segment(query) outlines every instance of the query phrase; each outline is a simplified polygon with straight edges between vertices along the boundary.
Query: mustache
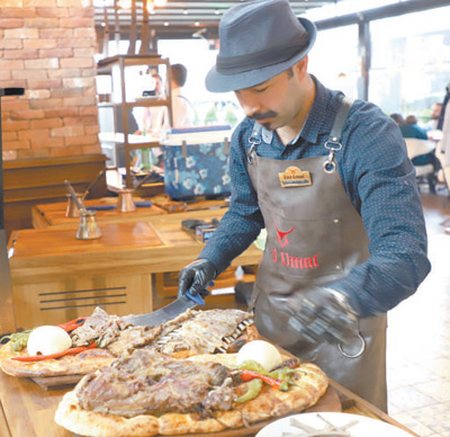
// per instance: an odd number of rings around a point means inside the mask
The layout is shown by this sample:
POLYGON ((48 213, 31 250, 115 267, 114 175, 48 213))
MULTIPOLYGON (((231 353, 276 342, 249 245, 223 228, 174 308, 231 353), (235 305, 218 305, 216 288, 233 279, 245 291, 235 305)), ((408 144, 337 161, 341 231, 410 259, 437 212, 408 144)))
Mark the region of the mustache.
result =
POLYGON ((268 112, 257 114, 259 113, 254 114, 251 118, 258 120, 270 118, 276 117, 278 114, 277 112, 270 110, 271 111, 266 111, 268 112))

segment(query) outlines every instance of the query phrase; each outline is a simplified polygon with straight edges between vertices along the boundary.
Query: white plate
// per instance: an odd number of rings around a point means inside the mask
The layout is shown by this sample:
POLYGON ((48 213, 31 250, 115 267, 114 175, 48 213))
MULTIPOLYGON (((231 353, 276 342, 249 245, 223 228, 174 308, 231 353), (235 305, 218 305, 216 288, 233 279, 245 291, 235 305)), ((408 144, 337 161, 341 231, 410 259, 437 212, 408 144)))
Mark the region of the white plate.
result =
POLYGON ((337 428, 341 427, 355 420, 359 421, 355 424, 347 429, 348 437, 411 437, 411 434, 385 422, 354 414, 324 412, 322 413, 307 413, 299 414, 280 419, 266 426, 257 433, 255 437, 282 437, 283 433, 295 433, 300 437, 313 434, 307 434, 299 428, 291 425, 291 419, 293 418, 302 425, 306 425, 318 430, 317 435, 321 435, 320 430, 326 430, 328 426, 321 418, 321 417, 337 428))

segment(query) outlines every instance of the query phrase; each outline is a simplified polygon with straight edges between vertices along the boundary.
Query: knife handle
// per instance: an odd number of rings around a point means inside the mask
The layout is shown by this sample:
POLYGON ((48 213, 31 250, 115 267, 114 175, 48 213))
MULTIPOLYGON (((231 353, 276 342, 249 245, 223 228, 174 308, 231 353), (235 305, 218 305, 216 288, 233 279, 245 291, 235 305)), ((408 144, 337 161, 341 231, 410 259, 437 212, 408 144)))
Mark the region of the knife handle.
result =
MULTIPOLYGON (((193 294, 188 290, 185 294, 186 297, 199 305, 203 306, 205 305, 205 301, 200 293, 196 294, 193 294)), ((207 290, 203 290, 207 292, 205 293, 208 294, 207 290)))

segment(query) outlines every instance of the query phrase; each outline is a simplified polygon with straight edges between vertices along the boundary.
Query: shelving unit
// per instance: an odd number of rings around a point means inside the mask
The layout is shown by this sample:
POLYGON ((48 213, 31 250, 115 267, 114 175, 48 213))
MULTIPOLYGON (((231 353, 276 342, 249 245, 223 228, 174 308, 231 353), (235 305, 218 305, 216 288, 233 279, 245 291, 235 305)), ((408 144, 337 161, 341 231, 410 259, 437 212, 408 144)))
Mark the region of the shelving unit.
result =
MULTIPOLYGON (((131 168, 132 160, 131 153, 136 150, 160 147, 160 133, 156 131, 148 132, 141 130, 137 119, 136 123, 139 133, 136 135, 136 126, 133 127, 133 109, 138 108, 151 108, 163 107, 167 108, 168 123, 172 125, 172 117, 170 76, 171 72, 169 60, 156 54, 150 55, 118 55, 100 60, 97 65, 98 77, 97 85, 99 100, 98 104, 100 131, 99 138, 103 152, 109 157, 113 167, 121 168, 125 176, 125 184, 126 188, 132 188, 137 184, 131 168), (143 96, 143 92, 151 89, 152 73, 161 75, 164 85, 164 95, 143 96)), ((157 182, 145 185, 155 187, 160 186, 162 192, 163 182, 157 182)), ((110 186, 113 191, 123 187, 110 186)))

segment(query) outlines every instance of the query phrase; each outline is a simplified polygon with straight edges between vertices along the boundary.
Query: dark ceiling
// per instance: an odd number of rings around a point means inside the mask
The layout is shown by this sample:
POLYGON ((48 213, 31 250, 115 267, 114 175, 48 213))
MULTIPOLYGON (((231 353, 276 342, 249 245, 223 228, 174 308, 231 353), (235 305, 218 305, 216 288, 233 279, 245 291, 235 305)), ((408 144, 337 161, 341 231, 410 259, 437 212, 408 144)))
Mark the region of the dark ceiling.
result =
MULTIPOLYGON (((217 25, 224 12, 233 6, 242 2, 244 0, 210 2, 201 0, 179 1, 167 0, 166 5, 162 7, 155 6, 153 13, 148 14, 148 26, 158 38, 171 37, 189 37, 193 34, 204 29, 208 31, 209 37, 215 36, 217 32, 217 25)), ((124 35, 129 34, 132 24, 133 8, 123 9, 119 7, 122 0, 94 0, 96 27, 106 29, 111 33, 120 27, 120 33, 124 35)), ((290 0, 291 5, 296 15, 300 15, 309 9, 316 8, 324 5, 336 3, 340 0, 290 0)), ((135 7, 136 25, 138 34, 145 20, 143 12, 143 0, 133 0, 135 7)))

